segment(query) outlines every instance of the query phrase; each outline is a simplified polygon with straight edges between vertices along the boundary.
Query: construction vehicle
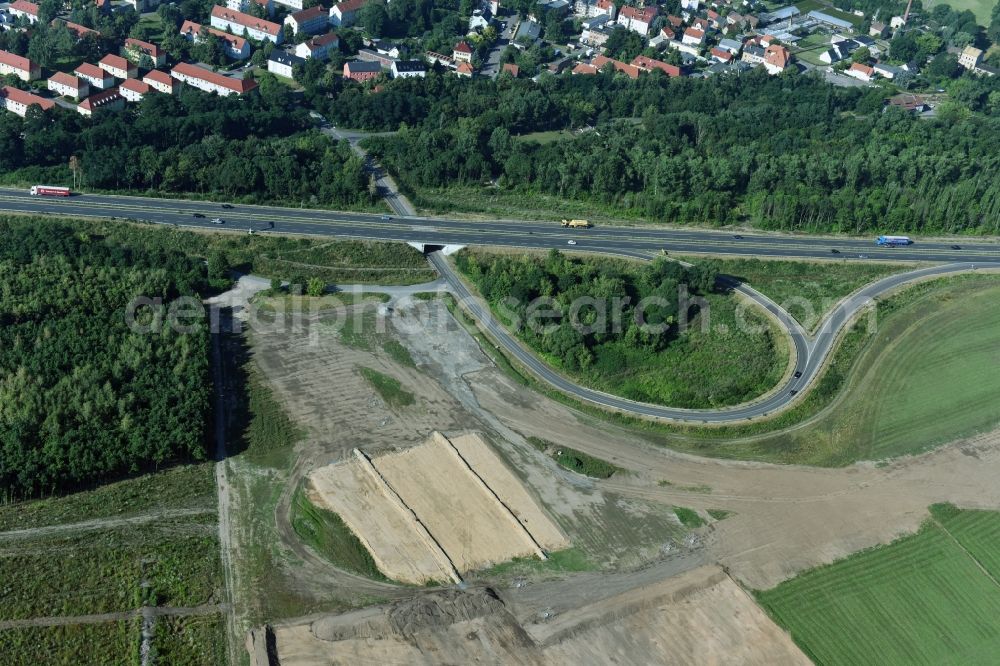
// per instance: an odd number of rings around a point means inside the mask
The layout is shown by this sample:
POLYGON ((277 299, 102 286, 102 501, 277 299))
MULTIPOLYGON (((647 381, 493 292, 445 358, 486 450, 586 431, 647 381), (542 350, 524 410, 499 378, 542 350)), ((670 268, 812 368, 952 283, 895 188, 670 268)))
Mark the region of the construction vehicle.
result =
POLYGON ((580 219, 573 219, 571 220, 563 219, 560 225, 564 227, 575 228, 587 228, 591 227, 591 223, 589 221, 580 219))

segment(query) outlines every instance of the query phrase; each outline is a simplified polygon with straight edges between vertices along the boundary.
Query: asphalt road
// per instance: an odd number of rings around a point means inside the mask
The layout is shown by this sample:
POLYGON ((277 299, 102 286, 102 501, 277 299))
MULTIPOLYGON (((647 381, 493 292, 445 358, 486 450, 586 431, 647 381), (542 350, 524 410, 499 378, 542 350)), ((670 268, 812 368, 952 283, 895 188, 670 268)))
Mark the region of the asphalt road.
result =
POLYGON ((801 374, 759 400, 730 408, 702 410, 678 409, 633 401, 579 386, 549 367, 494 320, 485 304, 475 298, 439 252, 430 253, 430 258, 459 300, 487 333, 540 379, 577 399, 624 412, 679 421, 714 423, 738 422, 765 416, 787 406, 816 379, 843 326, 874 298, 909 282, 933 276, 984 268, 1000 268, 1000 245, 989 242, 961 243, 958 251, 950 243, 920 242, 904 248, 877 248, 872 240, 755 234, 743 234, 740 239, 726 233, 695 229, 653 229, 642 227, 597 227, 589 229, 564 229, 555 222, 466 221, 418 217, 401 217, 277 207, 237 205, 225 209, 221 203, 87 194, 70 197, 32 197, 24 191, 0 188, 0 211, 90 217, 132 219, 168 225, 347 238, 414 242, 426 245, 488 245, 542 249, 553 248, 598 252, 649 260, 663 249, 676 254, 704 252, 723 255, 798 258, 882 259, 927 262, 940 264, 889 277, 868 286, 830 312, 815 336, 809 336, 786 311, 750 287, 734 281, 733 286, 773 314, 790 334, 795 354, 795 370, 801 374), (221 226, 211 222, 216 216, 226 221, 221 226))
POLYGON ((760 234, 743 234, 739 240, 729 233, 700 229, 653 229, 645 227, 599 226, 588 229, 565 229, 554 221, 529 222, 493 220, 471 222, 438 218, 392 216, 389 220, 380 215, 238 204, 231 209, 223 209, 220 203, 181 200, 87 194, 68 197, 31 197, 26 191, 0 188, 0 211, 88 217, 120 217, 165 224, 216 229, 268 231, 345 238, 417 242, 425 244, 465 244, 625 253, 658 253, 662 248, 673 254, 698 252, 742 256, 837 259, 864 257, 873 260, 923 261, 936 263, 1000 261, 1000 244, 978 240, 974 242, 957 241, 963 249, 953 250, 950 243, 920 242, 902 248, 877 248, 873 240, 760 234), (217 216, 225 220, 225 225, 215 225, 210 221, 217 216), (567 245, 569 239, 578 242, 573 248, 567 245))

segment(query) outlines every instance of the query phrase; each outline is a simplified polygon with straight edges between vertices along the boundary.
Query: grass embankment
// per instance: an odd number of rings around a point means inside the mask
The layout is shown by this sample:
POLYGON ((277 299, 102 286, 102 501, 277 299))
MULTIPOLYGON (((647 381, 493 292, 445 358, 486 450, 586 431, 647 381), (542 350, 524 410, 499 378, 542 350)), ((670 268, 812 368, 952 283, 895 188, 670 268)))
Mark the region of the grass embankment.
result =
POLYGON ((365 367, 358 367, 359 372, 372 386, 381 397, 385 403, 392 407, 404 407, 414 404, 415 398, 412 393, 403 388, 399 380, 373 369, 365 367))
MULTIPOLYGON (((911 270, 914 266, 860 261, 829 261, 821 262, 712 258, 721 273, 734 277, 768 297, 783 307, 802 324, 806 330, 814 331, 825 313, 831 309, 838 301, 864 286, 887 276, 911 270)), ((678 260, 695 262, 704 260, 696 257, 674 256, 678 260)))
POLYGON ((564 573, 594 570, 598 568, 587 556, 583 550, 575 547, 547 553, 547 560, 541 560, 535 557, 519 557, 480 571, 476 575, 493 580, 497 578, 505 579, 524 575, 544 573, 564 573))
POLYGON ((990 347, 1000 330, 983 323, 1000 318, 1000 304, 997 300, 1000 278, 980 274, 942 278, 913 285, 877 302, 875 328, 862 321, 844 333, 816 386, 791 409, 773 418, 724 427, 705 427, 659 423, 606 411, 577 401, 539 382, 495 348, 451 299, 446 299, 449 309, 501 369, 520 384, 585 413, 643 432, 652 440, 670 448, 712 457, 822 466, 842 466, 861 460, 923 451, 975 432, 991 428, 1000 422, 996 401, 982 399, 996 390, 1000 377, 988 370, 996 365, 990 347), (975 374, 966 377, 956 376, 951 368, 943 368, 951 392, 938 391, 936 380, 917 385, 903 380, 895 355, 899 349, 909 349, 911 362, 921 363, 922 349, 940 346, 932 355, 964 354, 960 367, 973 366, 975 374), (862 407, 898 408, 915 395, 930 412, 920 413, 924 406, 902 407, 906 413, 918 412, 916 421, 899 423, 886 445, 875 446, 873 433, 880 427, 862 407), (932 316, 948 322, 948 330, 977 329, 980 340, 967 350, 942 338, 940 329, 921 325, 932 316), (880 384, 892 375, 900 393, 887 393, 880 384), (969 379, 984 376, 986 385, 978 385, 969 379), (844 407, 852 395, 854 415, 844 407), (939 424, 932 415, 943 414, 946 418, 939 424), (836 429, 846 422, 848 430, 836 429))
POLYGON ((277 468, 285 466, 289 460, 295 444, 301 439, 304 433, 289 417, 280 403, 278 403, 259 370, 251 366, 247 371, 247 382, 245 427, 243 431, 243 441, 246 458, 257 464, 277 468))
POLYGON ((702 266, 683 268, 665 259, 647 263, 599 257, 570 257, 559 254, 509 256, 496 253, 465 250, 456 257, 456 265, 485 296, 499 321, 510 324, 509 311, 522 321, 511 332, 553 366, 582 385, 638 401, 687 408, 723 407, 752 400, 774 388, 788 364, 787 338, 764 312, 754 306, 743 308, 736 296, 707 291, 715 280, 709 279, 707 286, 696 283, 702 266), (645 333, 634 318, 644 312, 650 324, 659 324, 659 317, 672 317, 664 332, 645 333), (639 304, 652 302, 652 297, 666 304, 660 311, 654 306, 639 310, 639 304), (533 318, 551 308, 557 315, 531 322, 533 318), (552 306, 533 299, 537 293, 552 299, 552 306), (623 296, 629 297, 619 310, 615 300, 623 296), (688 288, 691 296, 680 297, 682 287, 688 288), (579 332, 589 326, 593 332, 579 332))
MULTIPOLYGON (((311 277, 317 277, 329 284, 382 284, 387 285, 416 284, 436 279, 436 274, 419 251, 403 243, 344 240, 327 240, 260 234, 201 232, 157 225, 127 223, 121 220, 79 220, 58 218, 59 223, 71 224, 83 233, 108 238, 117 243, 185 253, 209 259, 209 271, 221 273, 230 268, 273 278, 279 278, 305 286, 311 277)), ((54 218, 30 217, 40 224, 51 223, 54 218)))
POLYGON ((1000 625, 995 621, 1000 611, 1000 585, 979 567, 991 562, 995 566, 1000 548, 1000 513, 950 511, 951 515, 926 524, 919 532, 883 547, 864 551, 830 565, 807 572, 772 589, 757 593, 757 598, 777 622, 788 629, 796 643, 818 664, 871 664, 880 666, 922 664, 992 664, 1000 650, 1000 625), (979 536, 985 528, 994 539, 984 539, 979 536))
POLYGON ((547 440, 529 435, 526 439, 538 450, 550 456, 561 466, 569 470, 592 478, 607 479, 617 472, 622 471, 619 467, 600 459, 568 447, 559 445, 547 440))
POLYGON ((674 507, 673 511, 677 518, 683 526, 692 529, 703 527, 706 523, 704 519, 695 511, 689 508, 683 507, 674 507))
MULTIPOLYGON (((17 628, 0 631, 0 655, 5 666, 37 666, 44 664, 140 664, 140 618, 98 624, 17 628)), ((209 644, 202 644, 204 649, 211 649, 209 644)))
POLYGON ((296 492, 292 507, 292 523, 297 535, 316 551, 339 567, 378 580, 388 580, 378 568, 371 555, 338 514, 314 505, 300 487, 296 492))

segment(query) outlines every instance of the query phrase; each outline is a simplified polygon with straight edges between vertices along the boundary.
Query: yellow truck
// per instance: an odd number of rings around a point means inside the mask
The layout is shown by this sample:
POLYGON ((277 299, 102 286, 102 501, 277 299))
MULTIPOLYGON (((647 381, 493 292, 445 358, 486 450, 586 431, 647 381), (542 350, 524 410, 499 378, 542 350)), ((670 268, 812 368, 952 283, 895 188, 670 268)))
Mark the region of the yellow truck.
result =
POLYGON ((563 219, 560 225, 564 227, 575 228, 587 228, 592 227, 588 220, 576 219, 569 220, 563 219))

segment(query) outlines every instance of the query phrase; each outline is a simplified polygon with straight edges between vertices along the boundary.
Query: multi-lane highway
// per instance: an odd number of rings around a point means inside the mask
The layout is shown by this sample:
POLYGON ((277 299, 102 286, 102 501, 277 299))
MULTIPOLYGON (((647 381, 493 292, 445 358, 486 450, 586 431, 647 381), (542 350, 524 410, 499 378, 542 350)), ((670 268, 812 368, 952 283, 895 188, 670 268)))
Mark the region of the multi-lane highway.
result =
POLYGON ((221 203, 89 194, 70 197, 33 197, 24 191, 0 188, 0 211, 69 216, 130 219, 163 224, 213 229, 413 242, 426 245, 484 245, 589 251, 647 259, 664 250, 676 254, 693 253, 767 257, 915 261, 936 264, 874 282, 843 302, 826 317, 815 336, 809 336, 786 311, 747 285, 732 285, 772 314, 790 335, 796 366, 784 384, 756 401, 731 408, 688 410, 637 402, 579 386, 545 364, 491 317, 488 306, 475 298, 439 252, 430 253, 431 262, 446 279, 452 292, 490 336, 534 375, 577 399, 612 409, 644 416, 694 422, 729 423, 761 417, 783 409, 816 380, 844 325, 875 298, 909 282, 962 271, 1000 267, 1000 244, 988 241, 964 242, 921 242, 902 248, 877 248, 872 240, 761 234, 736 235, 699 229, 668 229, 609 226, 580 230, 562 228, 555 222, 475 221, 349 213, 300 208, 236 205, 225 207, 221 203), (213 218, 223 218, 224 224, 213 223, 213 218))
POLYGON ((221 229, 265 231, 274 222, 273 232, 440 244, 475 244, 520 247, 632 252, 710 253, 752 256, 837 259, 858 258, 937 262, 982 262, 1000 260, 1000 244, 984 241, 958 242, 962 249, 954 250, 951 242, 919 242, 911 246, 891 249, 875 247, 873 238, 853 239, 761 234, 744 234, 738 239, 733 234, 700 229, 662 229, 639 226, 599 226, 589 229, 564 229, 555 221, 528 222, 495 220, 474 222, 439 218, 386 216, 297 208, 239 205, 224 210, 219 203, 149 198, 86 194, 67 198, 30 196, 26 191, 0 188, 0 211, 78 216, 119 217, 166 224, 220 229, 210 221, 217 216, 226 220, 221 229), (569 239, 578 242, 574 248, 567 245, 569 239))

